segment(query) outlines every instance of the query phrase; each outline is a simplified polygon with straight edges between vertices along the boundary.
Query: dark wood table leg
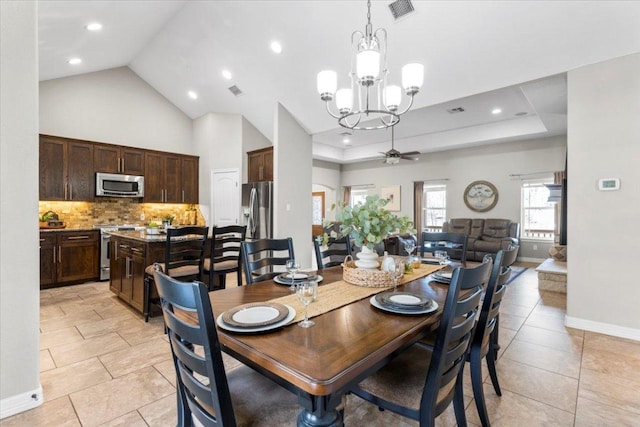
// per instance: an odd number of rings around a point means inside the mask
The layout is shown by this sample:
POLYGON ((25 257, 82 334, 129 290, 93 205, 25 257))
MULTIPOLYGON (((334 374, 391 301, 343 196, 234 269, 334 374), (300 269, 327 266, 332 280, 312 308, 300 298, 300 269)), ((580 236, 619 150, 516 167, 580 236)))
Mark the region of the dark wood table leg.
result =
POLYGON ((297 427, 344 427, 342 415, 343 409, 338 408, 342 401, 342 395, 316 396, 299 396, 299 402, 304 408, 298 416, 297 423, 297 427))

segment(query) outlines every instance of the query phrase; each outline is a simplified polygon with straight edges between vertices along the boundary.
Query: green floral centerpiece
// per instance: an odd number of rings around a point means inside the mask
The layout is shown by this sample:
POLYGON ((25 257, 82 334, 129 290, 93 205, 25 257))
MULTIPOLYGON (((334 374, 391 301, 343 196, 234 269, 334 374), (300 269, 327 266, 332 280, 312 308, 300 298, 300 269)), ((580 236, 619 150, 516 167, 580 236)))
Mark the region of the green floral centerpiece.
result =
MULTIPOLYGON (((365 203, 360 203, 352 207, 344 206, 335 214, 335 222, 339 223, 341 236, 350 235, 355 241, 356 246, 362 247, 362 253, 366 259, 367 254, 372 254, 374 246, 381 242, 393 232, 403 233, 410 232, 415 232, 412 221, 406 216, 399 217, 386 210, 387 200, 375 195, 366 197, 365 203)), ((325 245, 329 237, 326 233, 321 237, 325 245)), ((370 259, 378 259, 375 253, 370 259)), ((358 253, 358 257, 362 260, 362 256, 358 253)), ((360 266, 365 264, 358 264, 360 260, 355 263, 360 266)))

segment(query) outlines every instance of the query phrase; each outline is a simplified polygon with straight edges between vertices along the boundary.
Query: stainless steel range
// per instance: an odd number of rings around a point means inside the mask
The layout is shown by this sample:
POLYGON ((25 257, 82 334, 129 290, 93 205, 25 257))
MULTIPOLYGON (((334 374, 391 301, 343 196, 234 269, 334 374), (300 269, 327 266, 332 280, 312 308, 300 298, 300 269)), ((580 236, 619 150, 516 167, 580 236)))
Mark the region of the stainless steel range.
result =
POLYGON ((94 225, 94 228, 100 230, 101 237, 100 254, 100 280, 108 280, 110 276, 110 248, 109 244, 110 238, 110 233, 116 231, 133 231, 144 230, 146 227, 135 224, 127 224, 117 225, 110 224, 106 225, 94 225))

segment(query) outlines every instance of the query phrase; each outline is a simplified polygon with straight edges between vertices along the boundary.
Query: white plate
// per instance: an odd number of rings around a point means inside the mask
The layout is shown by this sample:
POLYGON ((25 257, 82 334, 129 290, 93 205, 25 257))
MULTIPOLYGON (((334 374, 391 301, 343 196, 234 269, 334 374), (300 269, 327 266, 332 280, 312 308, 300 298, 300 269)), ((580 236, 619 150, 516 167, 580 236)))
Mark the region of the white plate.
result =
MULTIPOLYGON (((280 276, 273 277, 273 281, 278 284, 291 286, 291 279, 284 279, 280 276)), ((323 279, 324 278, 320 275, 316 275, 318 276, 313 276, 315 277, 317 282, 320 283, 323 279)), ((298 282, 294 281, 294 283, 298 283, 299 281, 298 282)), ((306 275, 304 276, 308 277, 310 276, 306 275)))
POLYGON ((290 306, 285 304, 289 312, 286 318, 279 322, 268 325, 253 328, 247 327, 238 328, 225 323, 222 319, 222 314, 218 315, 216 322, 219 327, 226 330, 234 332, 247 333, 253 333, 267 331, 279 328, 286 325, 294 319, 296 315, 296 312, 294 308, 290 306))
POLYGON ((452 272, 437 272, 433 275, 443 278, 451 280, 452 276, 452 272))
POLYGON ((435 311, 438 309, 438 305, 436 301, 432 301, 431 305, 423 310, 414 310, 416 309, 405 310, 400 308, 392 307, 385 306, 381 304, 376 300, 374 295, 370 300, 370 304, 375 307, 381 310, 396 314, 415 315, 421 315, 430 313, 435 311))
POLYGON ((407 294, 398 294, 396 295, 391 295, 389 298, 390 301, 397 304, 406 305, 418 305, 422 303, 422 300, 416 296, 407 294))

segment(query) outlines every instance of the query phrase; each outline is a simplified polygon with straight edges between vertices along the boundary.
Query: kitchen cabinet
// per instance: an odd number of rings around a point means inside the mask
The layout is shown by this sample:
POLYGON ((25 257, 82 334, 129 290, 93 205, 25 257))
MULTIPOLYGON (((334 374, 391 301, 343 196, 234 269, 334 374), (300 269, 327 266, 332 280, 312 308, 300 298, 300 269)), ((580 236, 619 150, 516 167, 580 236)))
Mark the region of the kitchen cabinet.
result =
POLYGON ((144 273, 146 266, 146 245, 143 243, 111 236, 110 244, 112 249, 112 253, 110 269, 110 290, 139 311, 143 311, 144 289, 144 273))
POLYGON ((144 175, 145 157, 145 150, 116 145, 96 144, 94 148, 94 168, 95 172, 114 173, 132 175, 144 175))
POLYGON ((248 158, 248 182, 273 181, 273 147, 268 147, 263 149, 247 152, 248 158))
POLYGON ((93 201, 95 192, 95 182, 93 166, 93 148, 92 144, 64 138, 41 135, 39 151, 39 200, 93 201))
POLYGON ((47 287, 56 283, 57 250, 56 235, 53 233, 40 233, 40 287, 47 287))
POLYGON ((93 280, 97 280, 99 276, 99 231, 74 231, 40 232, 40 280, 41 288, 50 287, 93 280))
POLYGON ((181 169, 182 177, 181 181, 182 187, 182 203, 196 204, 199 203, 199 160, 197 157, 185 156, 181 158, 181 169))
POLYGON ((187 156, 156 152, 147 152, 145 158, 145 193, 144 202, 149 203, 198 203, 198 158, 193 156, 187 156))

